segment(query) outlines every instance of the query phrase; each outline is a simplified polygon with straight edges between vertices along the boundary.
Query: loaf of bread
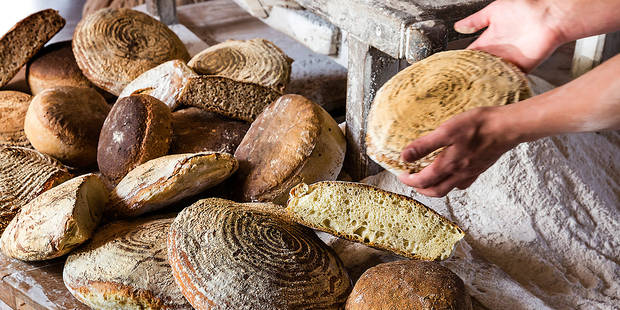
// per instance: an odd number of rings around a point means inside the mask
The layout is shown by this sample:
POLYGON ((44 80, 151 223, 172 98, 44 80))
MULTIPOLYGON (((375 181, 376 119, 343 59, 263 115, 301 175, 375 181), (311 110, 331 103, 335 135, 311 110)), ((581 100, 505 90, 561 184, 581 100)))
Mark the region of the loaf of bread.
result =
POLYGON ((190 77, 197 77, 198 75, 181 60, 170 60, 143 73, 127 85, 120 94, 119 98, 125 97, 134 94, 147 94, 160 100, 166 104, 171 110, 175 110, 178 105, 178 98, 186 83, 190 77))
MULTIPOLYGON (((140 5, 145 3, 145 0, 86 0, 83 7, 82 16, 86 16, 101 9, 106 8, 132 8, 140 5)), ((207 0, 175 0, 177 7, 184 5, 206 1, 207 0)))
POLYGON ((280 97, 281 93, 257 84, 237 81, 225 77, 215 76, 201 76, 189 79, 178 99, 179 104, 186 106, 193 106, 231 118, 244 121, 251 122, 270 104, 280 97))
POLYGON ((169 108, 162 102, 148 95, 134 95, 127 97, 121 98, 112 108, 105 121, 99 137, 97 152, 97 163, 102 174, 116 183, 130 171, 139 165, 147 161, 167 154, 171 139, 171 113, 169 108))
POLYGON ((238 166, 237 162, 231 154, 208 152, 204 153, 169 155, 151 160, 130 171, 119 183, 111 194, 111 201, 106 211, 117 217, 136 216, 168 206, 184 198, 195 195, 223 181, 235 172, 238 166))
POLYGON ((472 310, 471 299, 462 280, 455 273, 435 262, 408 260, 380 264, 367 270, 356 283, 351 294, 348 298, 345 310, 390 309, 433 310, 472 310))
POLYGON ((18 91, 0 91, 0 147, 7 146, 32 147, 31 146, 24 132, 24 121, 28 107, 32 99, 32 96, 18 91))
POLYGON ((102 181, 95 174, 87 174, 67 181, 45 192, 22 207, 21 211, 9 224, 0 238, 0 246, 3 253, 7 256, 26 261, 34 261, 50 259, 64 255, 85 241, 89 239, 99 222, 106 203, 108 194, 102 181))
POLYGON ((229 119, 212 112, 208 112, 198 108, 187 108, 172 113, 172 121, 173 135, 170 150, 170 154, 193 153, 205 151, 234 153, 250 126, 245 122, 229 119))
POLYGON ((191 309, 190 305, 181 293, 174 281, 171 268, 167 260, 166 239, 173 216, 168 215, 130 221, 116 221, 98 229, 91 241, 68 257, 63 270, 63 279, 66 287, 78 300, 94 309, 191 309))
POLYGON ((168 238, 168 256, 175 280, 184 295, 195 309, 341 309, 351 289, 350 281, 341 262, 331 249, 321 242, 313 231, 287 220, 281 207, 266 203, 236 203, 225 199, 212 198, 199 201, 181 211, 171 226, 168 238))
POLYGON ((230 40, 217 44, 206 49, 193 57, 187 64, 198 73, 206 75, 217 75, 227 77, 237 81, 255 83, 270 88, 283 93, 290 80, 291 66, 293 60, 286 55, 283 51, 270 41, 263 39, 253 39, 251 40, 230 40))
POLYGON ((241 185, 239 198, 243 201, 266 201, 280 203, 285 203, 290 189, 301 181, 309 183, 325 180, 335 180, 341 169, 344 159, 346 144, 344 136, 331 116, 318 105, 300 95, 285 95, 267 107, 251 126, 235 153, 240 166, 238 175, 241 185))
POLYGON ((449 257, 456 243, 464 237, 464 232, 456 225, 414 199, 360 183, 329 181, 308 185, 303 183, 298 185, 291 190, 286 210, 289 215, 298 223, 354 241, 390 251, 406 257, 427 260, 441 260, 449 257))
POLYGON ((44 46, 65 24, 65 20, 60 16, 56 10, 51 9, 47 9, 35 13, 25 18, 19 22, 5 34, 0 39, 0 87, 6 85, 15 75, 24 64, 44 46))
POLYGON ((49 156, 40 153, 34 150, 18 147, 0 147, 0 234, 22 207, 36 197, 57 185, 73 177, 62 164, 49 156))
POLYGON ((59 86, 44 90, 33 98, 26 115, 24 125, 24 131, 30 142, 35 149, 43 153, 51 156, 72 167, 90 167, 96 165, 98 138, 105 119, 109 112, 110 108, 103 97, 94 88, 67 86, 59 86))
POLYGON ((403 162, 400 157, 402 151, 412 140, 425 135, 456 114, 478 107, 495 106, 516 102, 530 97, 530 91, 524 75, 517 67, 495 56, 480 51, 470 50, 457 50, 437 53, 404 69, 385 83, 377 93, 368 115, 366 143, 368 156, 387 170, 395 174, 417 172, 429 165, 442 149, 436 151, 413 163, 403 162))
POLYGON ((144 72, 160 64, 173 59, 189 60, 189 55, 186 48, 179 38, 164 24, 144 13, 128 9, 103 9, 84 17, 78 24, 75 30, 73 38, 73 51, 78 65, 86 77, 96 85, 113 94, 118 96, 125 86, 144 72))

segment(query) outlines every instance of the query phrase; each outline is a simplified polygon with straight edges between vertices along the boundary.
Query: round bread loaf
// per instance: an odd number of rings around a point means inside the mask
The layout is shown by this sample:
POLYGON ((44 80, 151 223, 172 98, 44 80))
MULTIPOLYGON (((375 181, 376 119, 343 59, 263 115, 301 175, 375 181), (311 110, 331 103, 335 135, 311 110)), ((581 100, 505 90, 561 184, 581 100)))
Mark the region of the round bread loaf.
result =
POLYGON ((387 309, 436 310, 468 310, 472 309, 471 299, 465 288, 463 281, 455 274, 447 268, 435 262, 408 260, 380 264, 369 269, 360 277, 346 303, 346 310, 387 309))
POLYGON ((0 239, 0 246, 3 253, 10 257, 28 261, 34 261, 50 259, 64 255, 88 239, 91 235, 100 221, 107 199, 108 193, 99 177, 93 174, 87 174, 67 181, 42 194, 23 206, 20 212, 7 226, 0 239))
POLYGON ((63 279, 66 287, 78 300, 94 309, 192 309, 175 283, 172 275, 172 271, 167 259, 166 240, 170 225, 175 217, 160 217, 141 219, 133 221, 118 221, 100 228, 90 242, 68 257, 63 270, 63 279))
POLYGON ((86 77, 96 85, 113 94, 118 96, 126 85, 144 72, 168 60, 179 59, 186 61, 190 58, 187 50, 178 37, 167 26, 146 14, 129 9, 108 9, 100 10, 84 17, 78 24, 75 30, 73 38, 73 51, 78 65, 86 77))
POLYGON ((90 167, 96 163, 98 137, 110 108, 103 97, 93 88, 66 86, 49 88, 40 93, 33 98, 25 118, 24 129, 26 136, 35 149, 51 156, 70 166, 77 167, 90 167))
POLYGON ((200 152, 204 151, 223 152, 233 154, 249 128, 251 126, 244 122, 225 118, 214 113, 205 111, 198 108, 187 108, 172 113, 172 122, 173 134, 170 152, 174 154, 200 152))
MULTIPOLYGON (((86 0, 83 7, 82 16, 86 16, 100 9, 107 8, 132 8, 140 5, 145 3, 145 0, 86 0)), ((176 0, 176 6, 178 7, 184 5, 201 2, 206 0, 176 0)))
POLYGON ((168 151, 171 139, 171 113, 169 108, 159 100, 148 95, 134 95, 122 98, 113 106, 104 123, 99 138, 97 153, 97 163, 102 174, 113 181, 117 182, 133 169, 139 165, 149 160, 165 155, 168 151))
POLYGON ((6 227, 23 206, 42 193, 67 180, 72 176, 64 166, 56 160, 48 156, 33 150, 20 147, 0 147, 0 233, 2 233, 6 227))
POLYGON ((29 147, 31 146, 24 132, 24 121, 32 96, 18 91, 0 91, 0 147, 5 146, 12 146, 29 147))
POLYGON ((243 204, 217 198, 212 198, 199 201, 181 211, 170 228, 168 239, 168 255, 175 279, 185 296, 195 309, 340 309, 350 292, 351 284, 341 261, 311 230, 287 220, 279 207, 271 204, 243 204))
POLYGON ((187 64, 198 73, 206 75, 217 75, 227 77, 237 81, 255 83, 275 90, 282 93, 290 81, 291 63, 294 61, 286 55, 283 51, 270 41, 263 39, 254 39, 250 40, 229 40, 210 47, 195 55, 187 64))
POLYGON ((300 95, 284 95, 266 108, 253 123, 234 154, 240 166, 238 175, 242 184, 240 191, 240 199, 244 201, 272 201, 276 203, 285 203, 290 189, 297 184, 303 182, 314 182, 324 180, 335 180, 340 172, 344 159, 346 144, 345 137, 332 117, 321 107, 300 95))
POLYGON ((413 163, 408 163, 401 160, 400 155, 403 149, 412 141, 428 133, 456 114, 478 107, 495 106, 517 102, 530 96, 530 91, 524 75, 516 66, 504 61, 500 58, 484 52, 471 50, 457 50, 437 53, 421 61, 415 63, 398 73, 382 86, 377 93, 368 115, 366 142, 368 156, 387 170, 395 174, 417 172, 429 165, 442 149, 436 151, 413 163))

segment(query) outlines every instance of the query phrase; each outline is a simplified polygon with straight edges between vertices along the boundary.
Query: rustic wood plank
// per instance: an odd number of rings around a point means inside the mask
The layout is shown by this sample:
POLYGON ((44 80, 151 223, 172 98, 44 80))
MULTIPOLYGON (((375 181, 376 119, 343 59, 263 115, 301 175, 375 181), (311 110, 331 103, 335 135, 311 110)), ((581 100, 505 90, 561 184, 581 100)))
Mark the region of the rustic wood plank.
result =
POLYGON ((598 35, 577 40, 576 42, 571 71, 573 78, 577 78, 591 69, 620 52, 620 31, 612 33, 598 35))
POLYGON ((167 25, 178 24, 178 21, 176 11, 176 4, 175 0, 146 0, 146 4, 147 10, 149 14, 154 16, 158 16, 161 22, 167 25))

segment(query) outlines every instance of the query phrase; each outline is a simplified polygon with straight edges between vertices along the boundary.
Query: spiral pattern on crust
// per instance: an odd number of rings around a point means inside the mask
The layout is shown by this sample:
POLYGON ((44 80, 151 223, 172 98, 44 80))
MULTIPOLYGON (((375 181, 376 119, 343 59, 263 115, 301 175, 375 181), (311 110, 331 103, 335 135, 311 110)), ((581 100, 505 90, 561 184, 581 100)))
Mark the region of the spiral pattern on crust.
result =
POLYGON ((243 204, 221 199, 205 199, 197 202, 180 213, 171 227, 168 242, 169 257, 177 282, 186 297, 196 309, 205 309, 211 306, 234 309, 336 309, 342 306, 351 288, 349 279, 341 262, 329 247, 322 243, 311 230, 284 219, 281 209, 272 204, 243 204))
POLYGON ((82 19, 76 28, 73 38, 73 50, 78 65, 86 77, 98 86, 118 96, 126 85, 144 72, 164 62, 175 59, 188 60, 189 56, 186 48, 177 36, 166 25, 143 13, 129 9, 102 9, 82 19))

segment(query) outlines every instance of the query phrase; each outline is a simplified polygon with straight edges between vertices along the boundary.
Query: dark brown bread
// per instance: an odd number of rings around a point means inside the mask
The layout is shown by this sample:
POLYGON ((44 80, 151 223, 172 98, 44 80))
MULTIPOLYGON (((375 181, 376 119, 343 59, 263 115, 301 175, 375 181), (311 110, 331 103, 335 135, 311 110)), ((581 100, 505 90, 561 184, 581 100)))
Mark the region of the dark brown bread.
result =
POLYGON ((15 75, 24 64, 44 46, 65 24, 65 20, 60 16, 56 10, 51 9, 47 9, 33 14, 20 21, 0 39, 0 87, 6 85, 15 75))
POLYGON ((0 91, 0 146, 14 146, 27 147, 32 148, 24 132, 24 121, 32 96, 18 91, 0 91))

